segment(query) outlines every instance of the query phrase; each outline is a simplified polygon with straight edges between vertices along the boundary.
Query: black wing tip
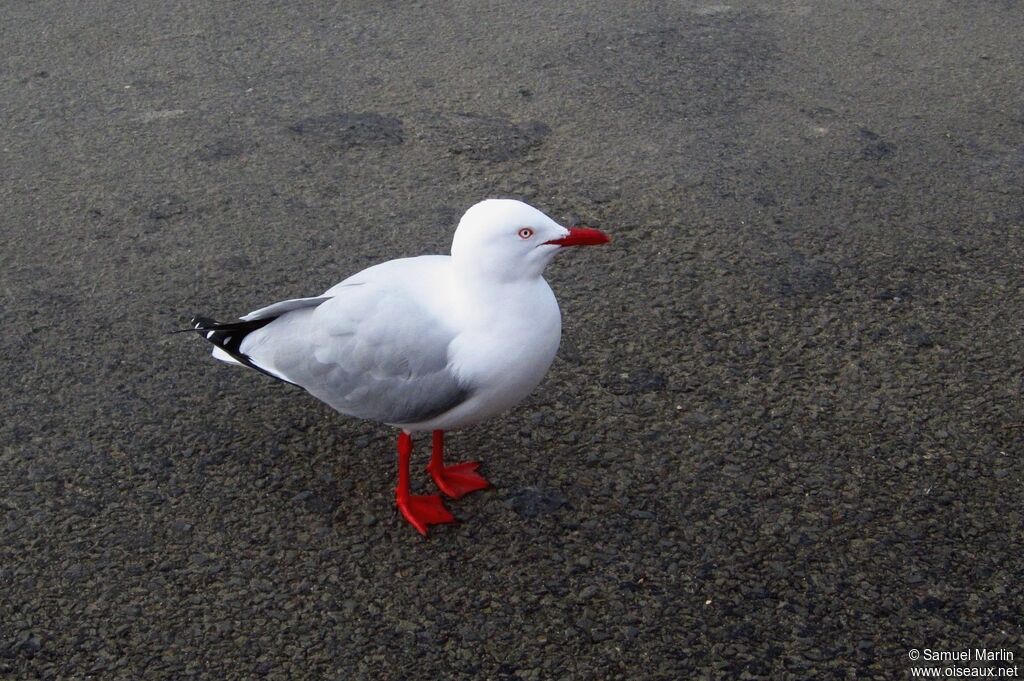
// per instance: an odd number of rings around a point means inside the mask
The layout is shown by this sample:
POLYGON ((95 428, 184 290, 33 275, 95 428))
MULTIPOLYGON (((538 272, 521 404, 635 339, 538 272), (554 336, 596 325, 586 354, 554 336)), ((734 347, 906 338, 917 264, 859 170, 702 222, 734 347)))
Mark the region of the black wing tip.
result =
POLYGON ((197 315, 193 315, 188 322, 189 326, 186 328, 174 329, 166 332, 169 334, 173 334, 195 332, 202 334, 206 330, 216 327, 219 323, 215 320, 197 315))
POLYGON ((211 318, 195 315, 190 321, 191 329, 204 337, 208 341, 235 356, 241 354, 240 347, 242 341, 248 334, 265 326, 274 320, 274 317, 248 321, 244 320, 239 320, 231 322, 221 322, 211 318))
POLYGON ((241 345, 243 340, 248 334, 261 328, 274 321, 277 317, 267 317, 255 320, 240 320, 233 322, 220 322, 214 319, 194 314, 190 321, 190 328, 185 330, 197 332, 206 340, 223 351, 242 364, 250 368, 287 383, 290 382, 265 370, 254 363, 249 356, 241 351, 241 345))

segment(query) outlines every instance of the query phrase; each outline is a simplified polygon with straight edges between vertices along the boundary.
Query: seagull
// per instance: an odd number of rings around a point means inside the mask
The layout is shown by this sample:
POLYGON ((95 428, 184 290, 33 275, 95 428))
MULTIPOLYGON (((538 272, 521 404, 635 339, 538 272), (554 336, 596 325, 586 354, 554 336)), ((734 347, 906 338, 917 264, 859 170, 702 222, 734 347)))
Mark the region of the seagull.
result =
POLYGON ((342 414, 399 427, 396 504, 403 517, 424 537, 430 526, 456 521, 438 495, 411 495, 409 469, 414 433, 432 432, 432 453, 427 470, 440 492, 453 500, 491 485, 478 471, 479 461, 444 464, 444 432, 473 425, 507 411, 525 398, 543 380, 556 354, 561 337, 561 313, 554 294, 541 274, 556 254, 568 247, 606 244, 610 237, 595 228, 561 225, 537 209, 514 199, 488 199, 469 207, 456 228, 449 255, 430 255, 392 260, 364 269, 315 297, 286 300, 256 310, 231 323, 193 316, 190 328, 214 345, 213 357, 298 386, 342 414))

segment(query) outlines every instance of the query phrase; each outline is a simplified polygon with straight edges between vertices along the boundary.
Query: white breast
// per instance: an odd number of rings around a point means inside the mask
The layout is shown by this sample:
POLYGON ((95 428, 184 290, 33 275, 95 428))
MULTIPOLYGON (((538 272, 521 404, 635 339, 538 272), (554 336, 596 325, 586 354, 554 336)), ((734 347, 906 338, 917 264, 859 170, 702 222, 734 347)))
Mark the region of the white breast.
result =
POLYGON ((455 409, 428 423, 414 424, 413 430, 448 429, 471 425, 506 411, 524 399, 544 378, 555 356, 560 342, 561 316, 557 302, 548 284, 541 277, 527 282, 518 282, 485 288, 475 287, 461 288, 455 311, 459 320, 460 332, 449 348, 451 366, 463 384, 471 387, 473 397, 455 409))

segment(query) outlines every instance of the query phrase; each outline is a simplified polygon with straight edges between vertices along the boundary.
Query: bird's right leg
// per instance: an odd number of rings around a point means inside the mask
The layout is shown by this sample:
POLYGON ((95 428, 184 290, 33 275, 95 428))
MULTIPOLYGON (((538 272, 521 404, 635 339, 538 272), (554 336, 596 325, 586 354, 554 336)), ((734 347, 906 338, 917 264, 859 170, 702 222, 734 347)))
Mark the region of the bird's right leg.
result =
POLYGON ((398 485, 396 489, 396 503, 404 518, 423 536, 427 536, 427 530, 430 525, 454 522, 455 518, 444 506, 439 495, 410 495, 409 490, 409 467, 413 444, 409 433, 402 431, 398 440, 398 485))
POLYGON ((427 469, 441 492, 453 499, 458 499, 469 493, 490 487, 490 483, 476 471, 479 467, 479 462, 474 461, 445 465, 444 460, 444 432, 440 430, 433 430, 433 442, 431 459, 427 469))

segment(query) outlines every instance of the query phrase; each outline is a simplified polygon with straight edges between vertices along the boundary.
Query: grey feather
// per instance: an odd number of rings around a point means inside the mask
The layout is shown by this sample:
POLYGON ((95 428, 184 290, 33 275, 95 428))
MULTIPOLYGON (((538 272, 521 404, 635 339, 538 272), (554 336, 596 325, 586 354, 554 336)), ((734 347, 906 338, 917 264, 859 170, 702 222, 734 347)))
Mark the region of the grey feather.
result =
POLYGON ((258 366, 286 378, 342 413, 390 424, 411 424, 437 417, 470 397, 472 387, 461 384, 449 365, 449 347, 456 334, 403 292, 390 287, 385 280, 332 288, 329 296, 288 301, 246 315, 279 314, 277 319, 246 337, 241 350, 258 366))
POLYGON ((273 317, 280 316, 287 312, 308 307, 314 307, 330 299, 330 296, 292 299, 272 304, 249 313, 241 318, 246 321, 251 321, 273 317))

